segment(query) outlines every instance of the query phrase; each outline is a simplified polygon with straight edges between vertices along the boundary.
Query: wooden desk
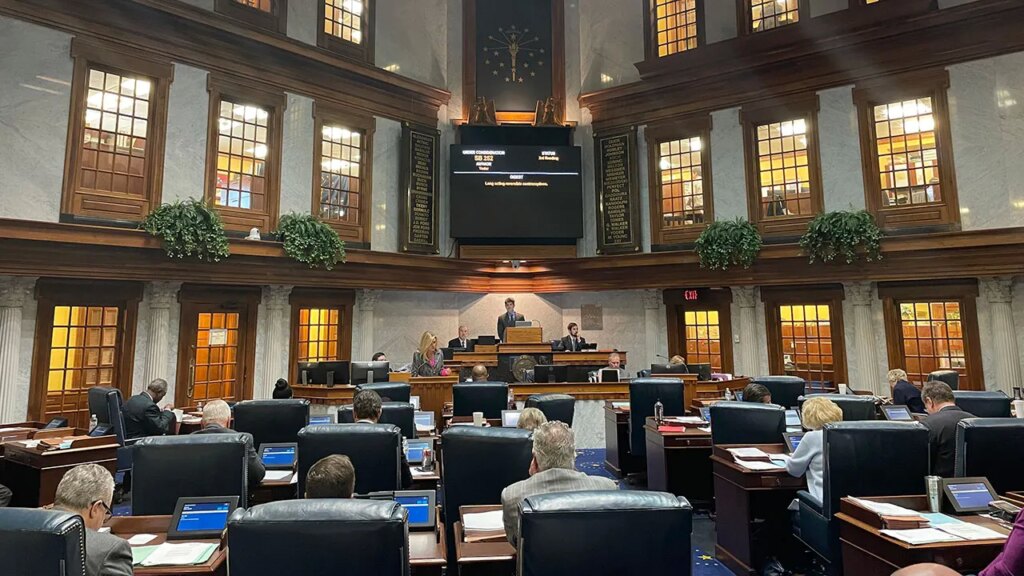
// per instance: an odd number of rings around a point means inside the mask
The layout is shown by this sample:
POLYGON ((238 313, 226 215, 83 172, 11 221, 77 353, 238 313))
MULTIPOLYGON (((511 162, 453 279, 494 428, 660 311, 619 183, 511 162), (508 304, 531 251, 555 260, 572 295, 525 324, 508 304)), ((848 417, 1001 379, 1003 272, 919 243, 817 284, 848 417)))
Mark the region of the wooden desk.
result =
POLYGON ((606 450, 605 468, 620 478, 643 471, 643 460, 632 455, 630 448, 629 421, 629 409, 614 408, 612 401, 606 401, 604 407, 605 434, 606 450))
POLYGON ((1004 495, 1003 498, 1018 506, 1024 507, 1024 492, 1020 491, 1012 491, 1004 495))
MULTIPOLYGON (((170 526, 171 515, 159 515, 157 516, 135 516, 113 517, 105 524, 111 528, 110 532, 119 537, 128 539, 137 534, 153 534, 157 537, 142 546, 149 546, 156 545, 166 542, 166 534, 170 526)), ((218 543, 220 547, 204 564, 185 566, 148 567, 135 566, 133 571, 136 576, 216 575, 221 576, 227 574, 227 551, 226 544, 223 539, 209 540, 196 540, 196 542, 218 543)))
MULTIPOLYGON (((539 326, 519 327, 512 326, 506 328, 504 342, 502 345, 515 344, 538 344, 544 342, 543 333, 543 328, 539 326)), ((550 351, 550 347, 547 349, 550 351)))
POLYGON ((606 383, 586 382, 564 382, 556 383, 540 382, 538 383, 518 383, 510 384, 513 394, 517 400, 526 400, 530 395, 539 394, 557 393, 570 395, 579 400, 599 400, 622 399, 628 400, 629 396, 628 382, 610 382, 606 383))
POLYGON ((411 395, 420 397, 420 410, 435 412, 435 421, 440 423, 445 403, 453 401, 452 386, 460 381, 457 373, 447 376, 425 377, 416 377, 408 373, 397 373, 393 372, 389 374, 389 382, 405 382, 411 385, 411 395))
POLYGON ((454 523, 454 537, 458 572, 459 576, 484 575, 505 575, 512 574, 515 569, 516 550, 507 541, 491 542, 476 542, 470 543, 464 542, 464 535, 461 518, 462 514, 492 511, 502 509, 501 505, 488 505, 484 506, 460 506, 460 519, 454 523))
POLYGON ((298 486, 297 482, 292 482, 298 472, 292 472, 287 478, 280 480, 269 480, 265 478, 258 486, 250 490, 250 505, 254 505, 283 500, 292 500, 298 498, 298 486))
POLYGON ((695 376, 691 375, 679 375, 684 377, 684 407, 689 407, 693 405, 696 400, 724 398, 724 392, 727 388, 733 391, 742 391, 750 382, 750 378, 746 377, 739 377, 732 380, 724 381, 697 381, 695 376), (687 376, 693 376, 693 379, 685 378, 687 376))
POLYGON ((107 468, 112 474, 116 474, 117 464, 116 453, 118 446, 113 436, 106 436, 97 438, 79 437, 73 438, 85 440, 86 447, 64 449, 44 450, 41 445, 34 448, 27 447, 25 441, 7 442, 5 449, 5 481, 13 493, 12 506, 23 507, 42 507, 53 503, 57 486, 65 473, 75 466, 86 463, 95 463, 107 468))
POLYGON ((653 417, 648 417, 644 427, 646 440, 648 489, 667 492, 686 497, 694 507, 712 508, 714 501, 711 458, 712 451, 711 433, 701 430, 696 426, 686 426, 680 431, 659 431, 653 417))
MULTIPOLYGON (((1002 550, 1005 540, 965 541, 919 545, 915 546, 884 535, 868 519, 870 512, 852 503, 849 498, 843 498, 840 503, 840 512, 834 516, 839 521, 844 574, 860 576, 887 576, 900 568, 918 563, 938 563, 949 567, 959 572, 976 573, 989 564, 1002 550)), ((864 499, 879 502, 886 502, 914 510, 928 510, 927 497, 920 496, 874 497, 864 499)), ((1003 534, 1010 532, 993 520, 976 515, 958 517, 967 522, 983 526, 1003 534)))
POLYGON ((328 387, 324 385, 311 385, 296 384, 292 386, 294 398, 308 400, 311 404, 332 405, 336 405, 351 404, 355 393, 355 386, 347 385, 337 385, 333 387, 328 387))
POLYGON ((447 563, 447 549, 443 522, 441 522, 440 508, 436 511, 437 526, 435 531, 409 531, 409 555, 412 574, 416 576, 440 576, 447 563))
MULTIPOLYGON (((749 446, 726 445, 714 447, 711 455, 717 518, 716 558, 737 575, 758 575, 767 554, 777 554, 783 547, 792 545, 792 532, 787 508, 798 490, 805 487, 805 479, 791 477, 785 470, 773 471, 750 471, 736 464, 732 456, 726 449, 749 446), (754 522, 758 519, 766 520, 755 533, 754 522)), ((784 444, 752 445, 768 453, 786 453, 784 444)))

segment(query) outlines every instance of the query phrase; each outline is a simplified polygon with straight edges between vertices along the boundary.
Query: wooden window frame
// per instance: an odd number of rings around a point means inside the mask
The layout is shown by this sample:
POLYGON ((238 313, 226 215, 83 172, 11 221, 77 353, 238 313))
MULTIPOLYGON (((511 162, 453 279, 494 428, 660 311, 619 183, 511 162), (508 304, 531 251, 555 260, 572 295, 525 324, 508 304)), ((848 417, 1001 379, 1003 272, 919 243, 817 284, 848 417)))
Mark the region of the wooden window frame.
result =
POLYGON ((363 133, 363 148, 361 172, 359 219, 359 224, 329 220, 323 220, 333 227, 342 239, 350 243, 369 248, 371 232, 372 201, 373 197, 372 192, 373 139, 376 123, 375 118, 352 110, 321 102, 315 102, 314 107, 313 178, 311 196, 311 213, 318 216, 320 212, 320 176, 322 156, 322 130, 324 125, 335 122, 344 124, 363 133))
POLYGON ((845 298, 845 291, 841 285, 823 285, 819 286, 786 286, 761 288, 761 297, 765 310, 769 365, 770 374, 785 374, 784 354, 781 348, 781 319, 778 308, 783 305, 810 304, 828 304, 831 308, 830 315, 834 383, 848 383, 848 371, 844 323, 842 303, 845 298))
POLYGON ((860 141, 866 205, 882 229, 889 231, 907 230, 918 231, 957 231, 961 225, 948 102, 949 74, 945 68, 916 72, 893 77, 885 77, 859 82, 852 93, 858 112, 860 141), (941 190, 943 202, 939 203, 889 207, 882 204, 874 121, 873 106, 920 97, 932 97, 932 113, 936 121, 935 128, 941 190))
POLYGON ((798 7, 799 19, 796 23, 775 28, 754 32, 752 29, 752 11, 751 0, 736 0, 737 12, 736 11, 738 36, 747 36, 767 34, 779 30, 792 29, 793 26, 799 26, 811 19, 810 6, 810 0, 798 0, 798 7))
POLYGON ((270 12, 265 12, 258 9, 244 5, 234 0, 215 0, 214 11, 253 26, 286 35, 287 24, 288 0, 270 0, 272 8, 270 12))
POLYGON ((803 234, 809 221, 823 211, 824 205, 818 129, 818 113, 820 105, 817 93, 783 100, 772 100, 744 106, 741 111, 740 120, 743 129, 748 212, 749 221, 757 227, 764 237, 796 237, 803 234), (787 121, 796 118, 804 119, 807 126, 807 149, 811 196, 811 214, 807 215, 761 218, 760 168, 756 135, 758 125, 787 121))
POLYGON ((338 334, 338 353, 340 361, 347 361, 351 359, 352 335, 355 294, 351 291, 317 289, 295 288, 290 295, 289 301, 291 306, 290 325, 289 368, 288 366, 289 381, 294 384, 299 384, 297 365, 298 355, 299 311, 303 308, 339 308, 341 325, 338 334))
POLYGON ((961 280, 917 282, 897 282, 879 283, 878 288, 879 297, 882 301, 886 335, 887 353, 890 367, 904 368, 905 362, 900 314, 897 309, 898 303, 909 301, 958 301, 961 306, 961 325, 964 334, 965 358, 968 367, 967 378, 961 380, 960 389, 967 390, 984 390, 984 373, 976 299, 979 293, 977 279, 961 280))
POLYGON ((712 119, 710 115, 671 121, 647 127, 645 131, 648 161, 648 192, 652 246, 672 245, 693 242, 714 219, 711 142, 712 119), (659 146, 663 141, 700 137, 702 141, 701 158, 704 219, 703 223, 673 228, 665 228, 661 207, 660 156, 659 146))
POLYGON ((349 59, 373 65, 375 61, 375 0, 361 0, 365 8, 365 15, 362 19, 362 43, 356 44, 345 40, 324 31, 324 22, 326 18, 326 11, 325 0, 316 0, 318 4, 317 13, 317 46, 349 59))
POLYGON ((686 357, 685 338, 677 328, 683 325, 685 311, 716 309, 719 315, 720 338, 722 363, 722 371, 726 373, 734 373, 734 361, 731 312, 732 292, 727 288, 698 288, 685 290, 679 289, 664 290, 663 299, 666 309, 666 316, 668 331, 668 356, 677 355, 686 357), (685 292, 695 290, 699 296, 697 301, 685 300, 685 292))
POLYGON ((662 56, 658 55, 656 4, 655 0, 644 0, 643 5, 645 21, 644 36, 645 53, 647 61, 652 62, 660 61, 691 52, 706 45, 705 6, 705 0, 695 0, 696 4, 697 48, 685 50, 662 56))
POLYGON ((35 288, 35 297, 37 301, 36 323, 34 336, 28 413, 30 419, 38 420, 42 419, 46 404, 44 396, 48 390, 47 384, 53 324, 53 311, 55 306, 104 306, 121 308, 119 319, 120 340, 117 344, 118 356, 115 365, 115 381, 125 400, 132 395, 134 369, 138 306, 143 297, 143 284, 139 282, 123 282, 44 278, 37 281, 35 288))
POLYGON ((241 79, 212 73, 208 76, 209 101, 205 191, 204 198, 219 211, 227 230, 246 233, 253 227, 257 227, 264 233, 272 231, 276 226, 279 216, 283 129, 283 117, 287 99, 283 92, 274 92, 241 79), (265 210, 261 212, 251 210, 215 205, 220 106, 224 98, 236 104, 247 104, 268 108, 268 150, 266 159, 265 210))
POLYGON ((61 208, 61 221, 90 221, 139 222, 153 209, 159 205, 161 199, 169 90, 173 77, 173 67, 170 60, 139 50, 127 51, 119 47, 74 37, 71 46, 71 55, 74 61, 68 136, 65 158, 61 208), (120 74, 148 77, 152 83, 149 102, 150 114, 147 124, 146 155, 144 174, 144 192, 142 196, 97 190, 80 190, 80 174, 84 133, 85 111, 90 69, 100 69, 120 74))

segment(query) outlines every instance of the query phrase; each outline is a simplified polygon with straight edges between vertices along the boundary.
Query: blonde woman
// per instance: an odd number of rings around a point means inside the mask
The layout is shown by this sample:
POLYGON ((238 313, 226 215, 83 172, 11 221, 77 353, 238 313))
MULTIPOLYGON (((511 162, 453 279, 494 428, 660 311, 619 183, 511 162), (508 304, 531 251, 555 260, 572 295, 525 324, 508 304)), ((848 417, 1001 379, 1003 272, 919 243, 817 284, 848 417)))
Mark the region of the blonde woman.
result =
POLYGON ((685 364, 685 359, 679 355, 675 355, 670 358, 668 366, 674 366, 681 365, 685 364))
POLYGON ((518 421, 517 428, 532 431, 542 424, 546 423, 548 420, 542 411, 534 407, 530 407, 524 409, 521 413, 518 421))
POLYGON ((444 367, 444 360, 442 352, 438 348, 437 337, 429 331, 425 331, 421 337, 419 348, 414 354, 412 364, 412 372, 414 376, 432 376, 447 375, 451 372, 444 367))
POLYGON ((787 464, 787 470, 793 477, 807 476, 808 491, 821 503, 823 496, 823 434, 822 429, 825 424, 842 421, 843 417, 842 412, 838 405, 827 398, 815 397, 805 401, 801 409, 801 417, 803 426, 811 430, 804 435, 797 448, 791 456, 787 464))
POLYGON ((891 369, 887 375, 887 379, 890 386, 892 402, 895 405, 906 405, 911 412, 921 414, 925 413, 925 408, 920 390, 909 382, 907 373, 901 369, 891 369))

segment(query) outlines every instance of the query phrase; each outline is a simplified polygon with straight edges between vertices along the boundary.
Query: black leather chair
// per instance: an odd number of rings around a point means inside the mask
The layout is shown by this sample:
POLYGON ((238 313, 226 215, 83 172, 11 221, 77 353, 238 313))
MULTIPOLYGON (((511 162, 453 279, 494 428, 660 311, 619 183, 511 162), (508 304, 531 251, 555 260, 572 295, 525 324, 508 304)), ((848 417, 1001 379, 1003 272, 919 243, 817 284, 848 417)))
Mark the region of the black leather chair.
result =
POLYGON ((85 527, 81 516, 63 511, 21 508, 0 508, 0 556, 3 560, 3 567, 0 571, 6 576, 85 576, 85 527))
POLYGON ((411 387, 409 384, 400 382, 375 382, 356 386, 356 393, 365 390, 371 390, 376 392, 384 401, 409 403, 411 398, 411 387))
POLYGON ((240 506, 247 504, 248 495, 246 435, 239 433, 152 437, 142 438, 134 447, 133 466, 132 515, 171 515, 179 497, 238 496, 240 506))
POLYGON ((552 493, 528 497, 520 505, 520 537, 518 545, 519 574, 523 576, 563 576, 573 574, 614 574, 618 576, 648 576, 659 574, 690 576, 692 568, 690 539, 692 531, 692 508, 686 499, 662 492, 624 491, 613 490, 552 493))
POLYGON ((771 394, 773 403, 787 408, 796 408, 799 404, 799 397, 805 394, 806 382, 803 378, 785 375, 770 375, 756 377, 750 382, 764 385, 771 394))
POLYGON ((928 430, 920 423, 875 421, 871 422, 840 422, 827 424, 823 430, 824 454, 823 471, 824 497, 822 503, 805 491, 798 491, 799 508, 800 539, 811 549, 827 561, 833 573, 840 572, 842 564, 838 522, 832 518, 839 509, 840 499, 847 496, 886 496, 924 493, 924 476, 929 474, 928 430))
POLYGON ((100 386, 95 386, 88 389, 87 396, 90 416, 96 416, 98 424, 112 425, 112 420, 109 413, 107 396, 112 392, 117 392, 120 398, 120 391, 112 387, 100 386))
POLYGON ((271 502, 235 512, 229 520, 227 534, 229 547, 228 570, 231 574, 243 574, 247 576, 274 576, 299 573, 313 575, 339 574, 408 576, 409 572, 408 535, 404 510, 396 503, 388 501, 345 499, 315 499, 271 502), (296 571, 296 561, 301 564, 301 571, 296 571))
POLYGON ((961 391, 957 390, 953 392, 956 405, 963 410, 979 418, 1008 418, 1012 417, 1011 408, 1011 400, 1003 391, 961 391))
POLYGON ((953 391, 958 390, 959 376, 958 372, 954 370, 936 370, 928 374, 928 380, 940 381, 946 383, 953 391))
MULTIPOLYGON (((404 437, 412 439, 416 438, 415 417, 415 409, 411 403, 405 402, 383 402, 381 417, 378 423, 397 425, 401 430, 404 437)), ((344 405, 338 409, 338 423, 355 423, 353 405, 344 405)))
POLYGON ((117 471, 129 471, 132 467, 132 447, 139 439, 128 439, 125 430, 123 411, 123 400, 120 389, 98 386, 88 389, 88 402, 90 415, 96 416, 98 424, 111 426, 112 432, 119 445, 117 452, 117 471))
POLYGON ((305 494, 305 482, 308 471, 319 460, 329 455, 336 454, 348 456, 356 471, 355 493, 362 494, 379 491, 392 491, 401 489, 401 460, 402 438, 400 429, 390 424, 331 424, 308 426, 299 432, 298 453, 299 494, 305 494))
POLYGON ((483 412, 486 419, 501 419, 501 411, 508 408, 508 384, 501 382, 475 382, 471 383, 459 383, 452 386, 453 399, 453 416, 471 416, 475 412, 483 412))
POLYGON ((958 425, 954 475, 958 477, 983 476, 987 477, 995 490, 1001 495, 1009 491, 1024 491, 1024 419, 988 418, 971 418, 960 421, 958 425))
POLYGON ((630 451, 633 456, 642 458, 646 457, 646 439, 644 429, 645 422, 647 418, 654 415, 654 406, 660 400, 664 407, 664 416, 680 416, 685 415, 683 388, 683 383, 681 379, 671 378, 650 378, 648 379, 635 379, 629 383, 630 403, 629 425, 630 445, 630 451))
POLYGON ((273 400, 248 400, 237 403, 233 410, 235 431, 251 433, 254 445, 257 450, 262 443, 296 442, 299 430, 308 425, 310 408, 308 399, 275 399, 273 400))
POLYGON ((829 399, 838 405, 843 414, 843 421, 864 421, 877 419, 877 397, 869 395, 839 394, 811 394, 800 398, 799 405, 802 408, 804 401, 809 398, 818 397, 829 399))
POLYGON ((782 442, 786 424, 785 409, 779 406, 766 404, 733 401, 731 402, 719 402, 712 405, 710 409, 712 427, 712 442, 719 445, 736 444, 770 444, 782 442))
POLYGON ((571 427, 573 422, 575 403, 575 398, 566 394, 549 393, 551 394, 538 394, 529 396, 525 404, 526 408, 533 407, 539 409, 549 421, 560 421, 565 423, 571 427))

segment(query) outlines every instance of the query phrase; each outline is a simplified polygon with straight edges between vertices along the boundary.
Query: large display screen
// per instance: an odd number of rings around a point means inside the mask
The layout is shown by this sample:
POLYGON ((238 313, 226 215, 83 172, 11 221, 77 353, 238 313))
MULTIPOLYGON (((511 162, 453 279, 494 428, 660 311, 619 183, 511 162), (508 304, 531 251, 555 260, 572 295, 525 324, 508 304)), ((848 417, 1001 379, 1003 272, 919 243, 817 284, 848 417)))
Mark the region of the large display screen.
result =
POLYGON ((455 238, 500 239, 573 239, 582 237, 582 189, 580 148, 568 146, 522 146, 452 145, 450 157, 451 207, 451 236, 455 238))

